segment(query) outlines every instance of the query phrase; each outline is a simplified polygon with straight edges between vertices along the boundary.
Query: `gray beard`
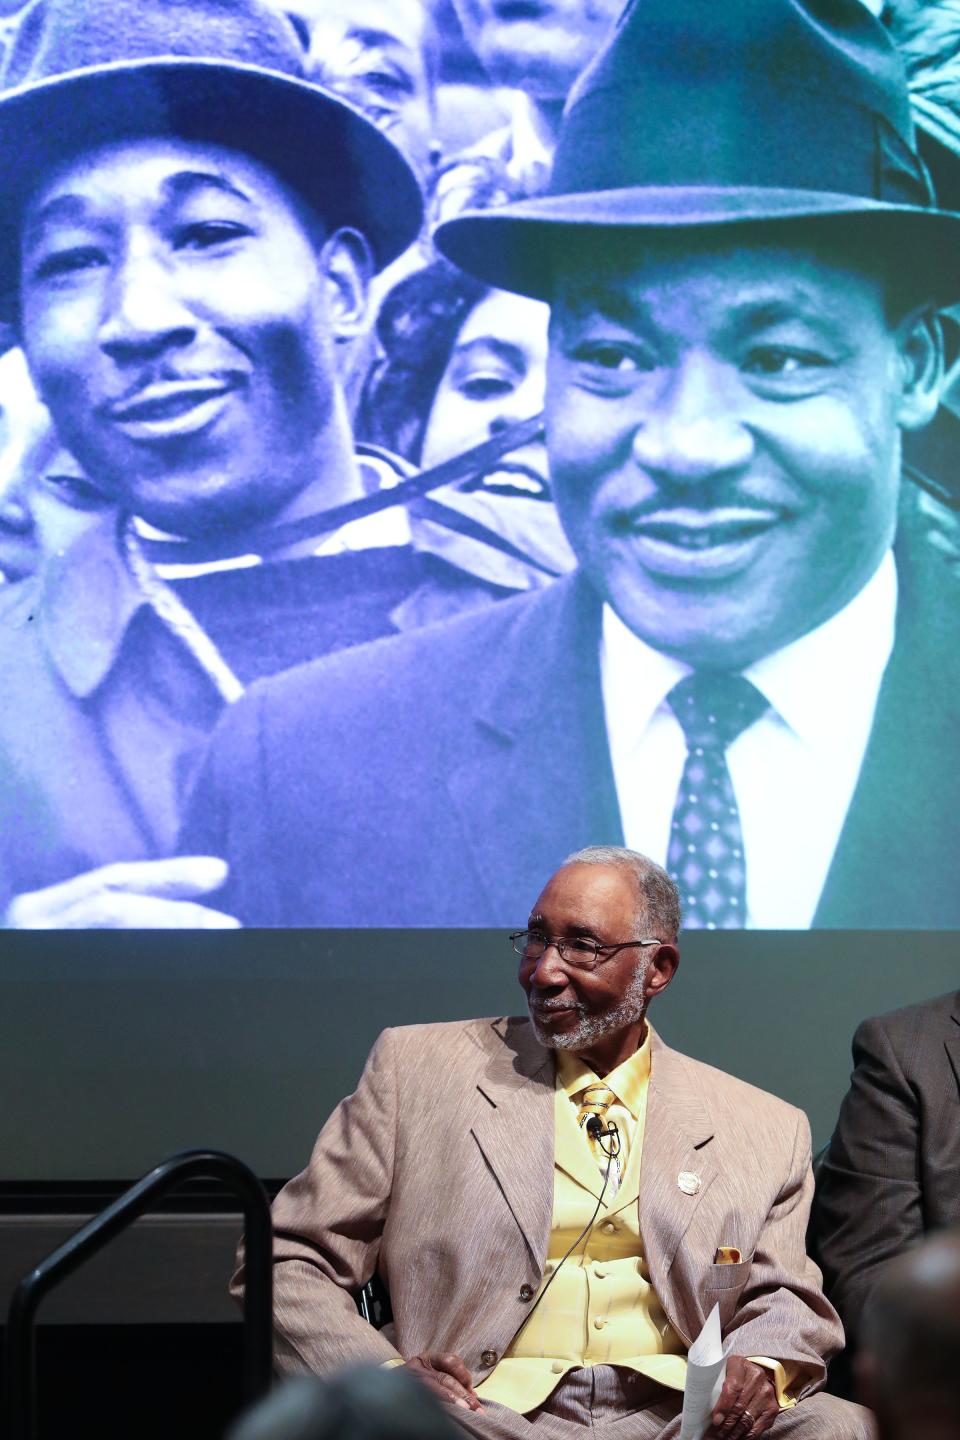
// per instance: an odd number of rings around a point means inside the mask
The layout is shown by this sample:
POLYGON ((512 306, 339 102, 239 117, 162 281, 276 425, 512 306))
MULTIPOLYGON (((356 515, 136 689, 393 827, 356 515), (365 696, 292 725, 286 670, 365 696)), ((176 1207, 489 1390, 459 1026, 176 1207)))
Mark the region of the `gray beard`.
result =
POLYGON ((603 1013, 589 1014, 578 1005, 578 1022, 573 1029, 558 1034, 544 1029, 532 1013, 530 1018, 537 1039, 545 1048, 569 1050, 576 1052, 588 1049, 608 1035, 644 1019, 648 1003, 643 991, 649 962, 645 961, 640 963, 617 1005, 603 1013))

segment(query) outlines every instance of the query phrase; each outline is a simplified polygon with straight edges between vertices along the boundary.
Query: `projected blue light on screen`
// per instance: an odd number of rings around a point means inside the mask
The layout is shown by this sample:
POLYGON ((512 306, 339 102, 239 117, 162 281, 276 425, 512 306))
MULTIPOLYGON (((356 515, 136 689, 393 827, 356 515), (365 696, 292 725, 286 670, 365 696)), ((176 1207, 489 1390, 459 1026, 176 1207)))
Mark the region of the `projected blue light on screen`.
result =
MULTIPOLYGON (((96 143, 80 151, 56 109, 16 136, 23 259, 0 253, 7 303, 18 292, 22 346, 0 359, 6 438, 6 519, 0 529, 0 665, 7 699, 0 725, 0 900, 11 926, 518 926, 550 870, 586 843, 625 843, 668 865, 682 886, 688 925, 722 928, 953 928, 959 925, 960 798, 947 761, 957 739, 955 569, 960 546, 949 490, 957 460, 955 388, 942 395, 935 307, 951 300, 947 222, 917 230, 798 207, 805 146, 845 115, 846 93, 799 107, 780 163, 769 126, 762 156, 743 147, 710 201, 695 118, 726 103, 719 69, 684 94, 684 134, 664 146, 652 121, 669 128, 671 47, 658 60, 640 140, 613 146, 614 123, 586 122, 558 161, 558 200, 541 200, 559 109, 543 75, 574 77, 570 35, 541 26, 538 59, 479 5, 465 7, 465 33, 377 3, 384 25, 360 44, 361 15, 323 6, 323 44, 310 3, 274 18, 290 69, 348 96, 400 147, 407 161, 355 115, 293 80, 282 123, 296 126, 318 172, 236 118, 143 137, 143 87, 98 105, 96 143), (462 211, 513 204, 515 220, 463 229, 462 211), (425 186, 441 257, 420 238, 416 178, 425 186), (480 458, 423 486, 411 478, 477 446, 480 458), (363 317, 370 270, 378 268, 375 331, 363 317), (349 173, 333 161, 332 134, 355 146, 349 173), (507 109, 476 65, 514 92, 507 109)), ((923 169, 905 147, 885 202, 915 216, 926 205, 923 169)), ((923 154, 949 191, 950 151, 920 95, 923 154)), ((857 194, 857 135, 846 131, 848 151, 823 193, 857 194)), ((789 114, 790 78, 775 77, 770 103, 789 114)))

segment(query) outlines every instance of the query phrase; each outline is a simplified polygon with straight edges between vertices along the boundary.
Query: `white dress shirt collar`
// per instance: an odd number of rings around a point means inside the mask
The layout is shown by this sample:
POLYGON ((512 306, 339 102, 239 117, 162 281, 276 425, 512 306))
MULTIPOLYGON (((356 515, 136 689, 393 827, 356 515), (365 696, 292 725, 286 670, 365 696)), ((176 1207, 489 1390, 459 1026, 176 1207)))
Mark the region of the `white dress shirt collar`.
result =
MULTIPOLYGON (((897 599, 897 577, 892 551, 887 551, 877 570, 851 602, 823 624, 743 671, 797 736, 819 739, 836 735, 837 716, 868 708, 872 716, 882 675, 892 650, 897 599)), ((626 626, 609 604, 604 604, 602 620, 601 667, 607 724, 638 736, 645 728, 674 685, 694 668, 652 648, 626 626)))
MULTIPOLYGON (((897 579, 893 555, 888 551, 874 575, 848 605, 822 625, 744 671, 770 703, 770 708, 727 748, 727 761, 740 815, 747 872, 747 924, 757 929, 804 928, 811 924, 863 763, 883 675, 893 646, 897 600, 897 579)), ((665 864, 673 810, 686 756, 686 743, 665 696, 692 668, 658 652, 634 635, 607 605, 602 620, 601 673, 607 732, 625 843, 665 864)))

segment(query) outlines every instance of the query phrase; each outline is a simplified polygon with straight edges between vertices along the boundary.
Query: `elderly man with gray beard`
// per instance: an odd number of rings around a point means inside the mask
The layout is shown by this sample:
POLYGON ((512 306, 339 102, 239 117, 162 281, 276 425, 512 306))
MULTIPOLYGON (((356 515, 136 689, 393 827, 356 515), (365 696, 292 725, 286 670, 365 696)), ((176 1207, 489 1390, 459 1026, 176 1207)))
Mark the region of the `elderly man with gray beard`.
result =
POLYGON ((469 1434, 507 1440, 575 1440, 589 1427, 629 1418, 629 1440, 678 1435, 689 1345, 717 1304, 727 1353, 726 1378, 707 1435, 732 1440, 764 1435, 867 1437, 868 1412, 818 1392, 843 1333, 803 1247, 811 1190, 809 1126, 803 1114, 770 1095, 676 1052, 663 1043, 646 1020, 647 1005, 669 985, 678 965, 679 900, 676 885, 659 866, 627 848, 599 846, 577 852, 550 878, 513 941, 530 1016, 395 1028, 380 1036, 355 1093, 340 1104, 319 1135, 308 1167, 275 1200, 275 1354, 280 1370, 324 1372, 353 1360, 406 1366, 446 1403, 469 1434), (379 1333, 358 1316, 353 1295, 377 1273, 389 1289, 394 1319, 379 1333))

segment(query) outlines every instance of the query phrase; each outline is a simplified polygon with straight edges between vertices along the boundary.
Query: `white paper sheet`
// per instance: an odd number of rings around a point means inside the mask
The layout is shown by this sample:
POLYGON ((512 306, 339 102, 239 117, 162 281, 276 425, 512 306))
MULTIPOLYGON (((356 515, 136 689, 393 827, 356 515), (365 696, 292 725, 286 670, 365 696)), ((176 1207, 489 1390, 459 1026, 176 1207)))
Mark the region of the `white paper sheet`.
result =
POLYGON ((714 1305, 699 1335, 689 1349, 680 1435, 679 1440, 700 1440, 709 1427, 711 1414, 724 1382, 726 1365, 726 1360, 723 1354, 718 1306, 714 1305))

